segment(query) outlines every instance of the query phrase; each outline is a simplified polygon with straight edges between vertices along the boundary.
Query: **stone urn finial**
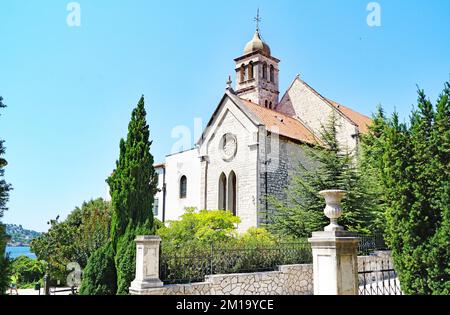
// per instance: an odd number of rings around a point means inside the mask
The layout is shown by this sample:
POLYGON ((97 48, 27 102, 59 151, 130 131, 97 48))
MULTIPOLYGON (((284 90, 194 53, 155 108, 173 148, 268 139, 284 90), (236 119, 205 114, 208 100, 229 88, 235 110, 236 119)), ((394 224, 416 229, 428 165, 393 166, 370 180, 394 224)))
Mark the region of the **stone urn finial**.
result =
POLYGON ((325 198, 326 206, 324 210, 325 216, 330 219, 330 224, 324 228, 325 231, 342 231, 345 229, 337 224, 337 219, 342 215, 341 202, 345 195, 346 195, 346 191, 342 190, 323 190, 318 193, 325 198))

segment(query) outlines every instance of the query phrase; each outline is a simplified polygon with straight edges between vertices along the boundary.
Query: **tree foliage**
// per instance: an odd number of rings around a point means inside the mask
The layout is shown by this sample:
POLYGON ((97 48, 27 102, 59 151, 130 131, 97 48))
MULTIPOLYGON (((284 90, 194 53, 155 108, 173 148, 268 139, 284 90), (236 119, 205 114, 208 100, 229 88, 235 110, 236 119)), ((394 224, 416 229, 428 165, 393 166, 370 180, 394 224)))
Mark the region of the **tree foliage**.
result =
POLYGON ((167 255, 173 253, 203 251, 209 251, 211 246, 216 246, 220 248, 227 246, 235 248, 251 248, 272 247, 278 242, 288 241, 288 239, 277 237, 265 229, 252 227, 244 233, 238 234, 237 227, 240 222, 240 218, 233 215, 230 211, 222 210, 201 210, 199 211, 194 208, 186 208, 184 214, 176 221, 171 221, 157 230, 156 234, 160 236, 162 240, 162 252, 167 255))
POLYGON ((342 203, 343 215, 338 222, 348 230, 363 233, 368 233, 376 228, 375 223, 375 214, 379 209, 376 200, 376 194, 372 191, 370 183, 361 170, 361 165, 359 157, 355 152, 351 152, 339 143, 337 136, 339 125, 334 114, 326 125, 322 127, 321 139, 325 148, 303 146, 308 160, 300 162, 290 184, 286 190, 286 198, 279 199, 269 195, 269 202, 276 210, 268 227, 272 231, 278 234, 299 238, 309 237, 313 231, 322 230, 329 222, 323 214, 324 201, 319 192, 326 189, 341 189, 346 190, 347 194, 342 203))
POLYGON ((150 134, 149 127, 146 121, 146 111, 144 105, 145 105, 143 95, 138 103, 137 107, 133 110, 128 128, 127 140, 121 139, 119 158, 116 162, 116 168, 107 180, 110 187, 113 209, 111 229, 111 238, 116 247, 119 238, 124 234, 128 225, 135 226, 146 225, 150 231, 153 227, 153 220, 152 209, 154 200, 154 196, 157 191, 157 177, 153 167, 154 161, 153 157, 150 152, 151 142, 149 139, 150 134))
POLYGON ((115 295, 117 288, 116 272, 114 258, 114 253, 111 241, 98 249, 90 256, 88 261, 87 266, 84 270, 80 290, 80 295, 115 295))
POLYGON ((423 90, 418 90, 418 108, 412 111, 409 124, 399 122, 397 112, 388 120, 378 113, 379 122, 377 127, 365 141, 366 150, 373 153, 370 162, 373 168, 378 170, 380 184, 383 188, 386 213, 386 240, 392 251, 394 262, 399 275, 403 291, 409 294, 450 294, 450 288, 450 154, 450 86, 448 81, 435 106, 427 98, 423 90))
POLYGON ((26 287, 34 284, 41 281, 43 277, 45 272, 46 266, 45 262, 35 259, 30 258, 26 256, 20 256, 12 260, 11 265, 11 272, 17 280, 17 285, 20 287, 26 287))
MULTIPOLYGON (((9 284, 10 272, 10 264, 9 257, 5 254, 6 250, 7 236, 5 227, 0 220, 0 295, 4 294, 9 284)), ((6 182, 4 178, 4 174, 7 161, 3 157, 5 153, 4 141, 0 138, 0 219, 2 218, 4 213, 7 209, 6 204, 9 199, 9 193, 12 189, 11 185, 6 182)), ((0 95, 0 109, 1 109, 7 106, 3 103, 3 99, 0 95)))
MULTIPOLYGON (((135 244, 134 240, 137 235, 146 235, 154 233, 154 220, 152 211, 155 193, 157 192, 157 175, 153 167, 154 159, 150 152, 151 143, 149 127, 146 121, 146 113, 143 95, 132 113, 128 129, 127 140, 121 139, 119 158, 116 162, 116 168, 110 177, 106 180, 109 185, 112 202, 112 216, 110 232, 111 249, 114 254, 114 259, 116 286, 107 288, 108 293, 116 290, 115 294, 127 294, 130 284, 134 278, 135 264, 135 244)), ((101 261, 101 259, 106 259, 107 255, 98 255, 95 261, 90 261, 87 266, 93 270, 97 270, 89 265, 95 263, 100 266, 109 266, 109 262, 101 261)), ((104 294, 99 290, 91 290, 92 286, 87 286, 82 288, 85 294, 104 294)), ((106 275, 98 275, 101 279, 105 279, 106 275)))
POLYGON ((177 247, 188 247, 194 244, 203 244, 208 245, 217 242, 225 242, 232 238, 236 238, 237 234, 235 224, 240 223, 240 219, 228 211, 218 210, 202 210, 198 211, 194 208, 187 208, 184 213, 180 218, 180 220, 167 222, 167 226, 162 227, 155 232, 163 239, 165 243, 169 243, 177 247))
POLYGON ((33 240, 31 244, 31 248, 39 260, 45 260, 48 264, 50 278, 56 280, 65 281, 65 277, 67 273, 67 265, 71 262, 77 262, 81 268, 84 268, 90 255, 97 249, 107 242, 109 238, 110 212, 110 203, 100 198, 88 202, 84 202, 81 207, 77 207, 68 215, 67 219, 61 222, 56 219, 49 222, 50 226, 49 230, 33 240))

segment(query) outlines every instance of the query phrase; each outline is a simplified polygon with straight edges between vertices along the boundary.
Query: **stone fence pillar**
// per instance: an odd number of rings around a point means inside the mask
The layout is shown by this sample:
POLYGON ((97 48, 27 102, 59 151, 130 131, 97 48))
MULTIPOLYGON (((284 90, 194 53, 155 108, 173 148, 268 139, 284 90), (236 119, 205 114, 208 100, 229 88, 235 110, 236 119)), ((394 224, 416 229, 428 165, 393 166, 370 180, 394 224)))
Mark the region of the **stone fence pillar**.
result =
POLYGON ((314 295, 358 295, 358 275, 357 250, 359 239, 355 234, 347 231, 337 224, 337 220, 341 215, 340 201, 345 195, 345 191, 337 190, 328 190, 319 192, 325 199, 326 203, 325 214, 331 221, 324 231, 313 232, 311 237, 308 241, 311 243, 313 255, 313 271, 314 295))
POLYGON ((136 244, 136 269, 135 278, 129 289, 130 293, 134 294, 138 294, 148 288, 162 287, 164 285, 159 278, 159 250, 161 239, 159 236, 137 236, 135 240, 136 244))

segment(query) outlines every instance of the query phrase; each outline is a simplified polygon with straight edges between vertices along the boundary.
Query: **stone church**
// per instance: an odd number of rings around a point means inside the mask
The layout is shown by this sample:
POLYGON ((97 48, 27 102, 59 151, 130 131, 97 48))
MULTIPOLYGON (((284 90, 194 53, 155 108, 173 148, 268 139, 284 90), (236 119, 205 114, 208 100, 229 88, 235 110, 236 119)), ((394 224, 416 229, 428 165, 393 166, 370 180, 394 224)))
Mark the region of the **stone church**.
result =
POLYGON ((356 150, 361 133, 365 133, 371 121, 368 117, 323 96, 297 76, 283 95, 279 93, 279 59, 272 55, 270 47, 261 39, 259 27, 244 49, 243 54, 235 59, 236 85, 232 89, 230 78, 226 89, 195 147, 190 150, 166 156, 165 163, 154 166, 159 174, 159 191, 155 197, 154 214, 162 221, 177 220, 187 206, 199 209, 225 209, 240 217, 239 232, 266 222, 270 210, 265 197, 271 195, 282 197, 292 175, 301 160, 305 160, 305 146, 321 146, 320 129, 329 121, 330 115, 334 112, 338 125, 338 140, 351 150, 356 150))

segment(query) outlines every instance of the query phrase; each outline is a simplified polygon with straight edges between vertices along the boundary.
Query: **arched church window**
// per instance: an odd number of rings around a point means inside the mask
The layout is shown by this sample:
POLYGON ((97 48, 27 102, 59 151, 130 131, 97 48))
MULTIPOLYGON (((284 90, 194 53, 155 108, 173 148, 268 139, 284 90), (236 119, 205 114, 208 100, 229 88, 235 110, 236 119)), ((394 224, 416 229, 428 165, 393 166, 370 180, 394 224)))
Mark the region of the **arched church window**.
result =
POLYGON ((263 79, 267 79, 267 64, 265 61, 263 64, 262 75, 263 75, 263 79))
POLYGON ((274 83, 275 80, 274 75, 274 66, 272 65, 270 65, 270 82, 274 83))
POLYGON ((272 102, 270 102, 269 105, 269 109, 272 109, 272 102))
POLYGON ((218 209, 221 210, 225 210, 226 208, 226 190, 227 182, 226 177, 224 173, 222 173, 219 178, 218 201, 218 209))
POLYGON ((253 79, 254 77, 254 68, 253 63, 251 60, 248 67, 248 76, 249 80, 253 79))
POLYGON ((235 217, 237 214, 237 179, 236 174, 232 170, 228 177, 228 210, 230 210, 233 214, 235 217))
POLYGON ((244 82, 245 80, 245 66, 246 65, 242 64, 240 70, 240 82, 244 82))
POLYGON ((183 175, 180 180, 180 191, 179 196, 180 194, 180 199, 186 198, 187 194, 187 177, 183 175))
POLYGON ((265 104, 264 102, 266 109, 268 106, 268 102, 269 101, 265 100, 265 104))

